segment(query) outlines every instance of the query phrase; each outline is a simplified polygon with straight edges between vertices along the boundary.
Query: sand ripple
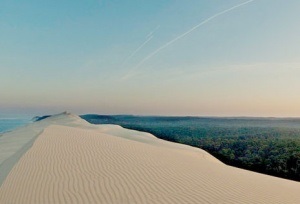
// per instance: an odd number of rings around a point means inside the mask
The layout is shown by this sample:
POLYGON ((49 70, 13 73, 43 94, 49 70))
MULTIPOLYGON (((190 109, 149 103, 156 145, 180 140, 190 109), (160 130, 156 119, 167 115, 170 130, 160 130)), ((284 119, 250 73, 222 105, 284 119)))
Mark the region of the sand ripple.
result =
MULTIPOLYGON (((179 148, 180 146, 152 137, 147 142, 137 141, 112 135, 99 129, 87 129, 55 125, 51 125, 41 134, 32 147, 20 160, 14 167, 0 188, 0 203, 44 204, 65 203, 80 203, 85 204, 92 203, 167 203, 171 204, 178 203, 277 203, 300 203, 300 183, 276 178, 230 167, 212 160, 199 151, 193 151, 188 148, 179 148)), ((119 127, 118 132, 126 130, 119 127)))

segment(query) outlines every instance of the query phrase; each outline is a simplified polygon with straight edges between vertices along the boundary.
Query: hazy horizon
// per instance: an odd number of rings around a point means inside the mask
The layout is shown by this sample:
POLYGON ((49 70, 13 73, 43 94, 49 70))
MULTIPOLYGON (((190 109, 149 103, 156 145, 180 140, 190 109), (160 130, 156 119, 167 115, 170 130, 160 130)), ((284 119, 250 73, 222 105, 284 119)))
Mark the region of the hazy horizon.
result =
POLYGON ((143 114, 121 113, 116 113, 94 112, 81 112, 79 113, 67 111, 66 110, 62 111, 35 111, 26 110, 22 111, 9 111, 3 114, 0 114, 0 119, 3 120, 16 120, 21 119, 26 120, 30 120, 37 116, 43 116, 60 114, 66 112, 80 116, 87 115, 97 115, 118 116, 127 116, 148 117, 180 117, 184 118, 185 117, 206 118, 213 118, 217 119, 218 118, 223 119, 221 118, 228 119, 277 119, 281 120, 290 119, 300 119, 300 117, 296 116, 266 116, 244 115, 179 115, 171 114, 167 115, 159 114, 143 114))
POLYGON ((118 114, 217 117, 300 117, 300 28, 297 23, 300 19, 300 2, 296 0, 285 1, 275 0, 230 0, 226 1, 194 0, 186 2, 175 0, 166 0, 140 1, 136 0, 122 1, 91 0, 87 1, 40 1, 31 0, 20 2, 5 0, 0 3, 0 82, 0 115, 34 115, 58 113, 66 110, 76 114, 94 113, 99 114, 118 114))

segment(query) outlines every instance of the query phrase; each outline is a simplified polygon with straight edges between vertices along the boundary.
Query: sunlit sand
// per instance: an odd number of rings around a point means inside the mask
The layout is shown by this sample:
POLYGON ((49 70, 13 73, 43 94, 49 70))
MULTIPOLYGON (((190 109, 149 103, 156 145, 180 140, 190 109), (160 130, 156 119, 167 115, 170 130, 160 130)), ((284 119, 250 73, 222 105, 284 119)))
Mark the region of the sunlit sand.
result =
POLYGON ((184 145, 168 142, 157 138, 150 134, 126 129, 113 125, 92 125, 72 114, 63 113, 29 125, 13 132, 5 134, 0 138, 0 144, 5 140, 7 149, 0 148, 0 177, 2 177, 2 184, 0 190, 0 203, 44 204, 63 203, 171 203, 278 203, 300 203, 300 183, 260 174, 227 166, 203 150, 184 145), (22 143, 17 139, 23 138, 22 143))

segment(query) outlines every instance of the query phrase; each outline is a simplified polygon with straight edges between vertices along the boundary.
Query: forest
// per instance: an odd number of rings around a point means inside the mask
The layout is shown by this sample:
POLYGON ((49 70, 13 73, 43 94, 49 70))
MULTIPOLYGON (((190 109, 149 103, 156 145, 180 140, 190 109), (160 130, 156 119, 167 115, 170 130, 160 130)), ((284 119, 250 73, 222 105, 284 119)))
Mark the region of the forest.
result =
POLYGON ((272 118, 220 118, 198 117, 167 117, 145 116, 117 115, 112 116, 104 115, 83 115, 82 118, 93 124, 115 124, 120 125, 126 128, 142 131, 149 132, 159 138, 175 142, 186 144, 204 149, 205 150, 223 162, 229 165, 253 171, 283 178, 300 181, 300 119, 296 119, 288 118, 284 119, 272 118))

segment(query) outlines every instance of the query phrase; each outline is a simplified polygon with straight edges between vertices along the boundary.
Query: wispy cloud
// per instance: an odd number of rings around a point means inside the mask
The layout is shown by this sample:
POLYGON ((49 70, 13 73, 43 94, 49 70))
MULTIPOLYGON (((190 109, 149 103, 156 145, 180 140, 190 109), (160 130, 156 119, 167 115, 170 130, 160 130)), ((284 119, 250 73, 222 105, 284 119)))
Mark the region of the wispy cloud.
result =
POLYGON ((234 6, 228 9, 227 9, 215 14, 212 16, 204 20, 198 24, 182 34, 171 40, 155 50, 144 58, 134 67, 125 75, 124 74, 123 79, 127 79, 135 75, 136 71, 147 61, 157 54, 162 50, 166 48, 174 43, 192 32, 198 28, 202 26, 216 18, 227 13, 236 9, 252 2, 256 0, 250 0, 234 6))

